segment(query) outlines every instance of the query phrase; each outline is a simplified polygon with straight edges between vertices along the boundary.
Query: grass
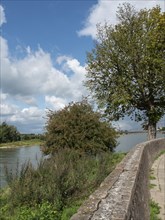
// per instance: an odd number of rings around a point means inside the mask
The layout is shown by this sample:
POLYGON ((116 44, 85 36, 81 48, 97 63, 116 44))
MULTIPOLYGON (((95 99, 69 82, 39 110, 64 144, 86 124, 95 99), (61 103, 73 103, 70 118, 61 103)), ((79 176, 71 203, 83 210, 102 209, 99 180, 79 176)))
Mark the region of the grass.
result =
POLYGON ((165 154, 165 150, 163 150, 156 156, 155 160, 157 160, 161 155, 165 154))
POLYGON ((100 184, 104 179, 115 167, 123 158, 126 155, 122 153, 111 153, 103 152, 96 156, 87 155, 74 150, 64 149, 56 153, 53 158, 40 162, 36 171, 30 163, 22 167, 20 176, 11 176, 10 172, 6 173, 8 181, 8 188, 1 191, 0 194, 0 201, 1 205, 0 212, 1 220, 17 220, 15 219, 24 220, 35 220, 39 219, 46 220, 69 220, 83 202, 100 184))
POLYGON ((2 143, 0 144, 0 148, 3 147, 14 147, 25 146, 40 145, 44 142, 43 141, 38 139, 30 139, 32 140, 17 141, 16 142, 2 143))
POLYGON ((150 220, 161 220, 158 216, 158 215, 160 212, 160 205, 159 207, 158 203, 154 202, 156 201, 150 200, 149 207, 150 205, 150 220))
POLYGON ((149 178, 151 180, 155 180, 157 178, 155 176, 151 174, 149 178))
POLYGON ((149 186, 150 189, 153 189, 156 185, 157 184, 150 183, 149 186))

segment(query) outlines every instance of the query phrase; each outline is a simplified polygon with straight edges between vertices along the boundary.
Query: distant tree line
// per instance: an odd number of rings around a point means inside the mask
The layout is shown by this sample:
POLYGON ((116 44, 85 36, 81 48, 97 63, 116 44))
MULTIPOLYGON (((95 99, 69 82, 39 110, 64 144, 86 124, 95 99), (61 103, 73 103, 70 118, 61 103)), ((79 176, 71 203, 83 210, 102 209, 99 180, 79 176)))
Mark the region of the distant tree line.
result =
POLYGON ((21 134, 21 140, 28 140, 37 139, 44 140, 44 135, 42 134, 37 134, 31 133, 29 134, 21 134))
POLYGON ((9 125, 5 122, 3 122, 0 126, 0 143, 5 143, 10 142, 17 141, 21 140, 21 136, 20 133, 15 126, 11 125, 9 125))
POLYGON ((33 134, 35 133, 27 134, 22 134, 18 131, 16 127, 12 125, 8 125, 6 122, 2 122, 4 123, 0 124, 0 143, 5 143, 17 141, 22 141, 26 140, 39 139, 43 140, 44 139, 44 135, 40 134, 33 134))
POLYGON ((165 127, 161 127, 160 129, 159 127, 159 131, 165 131, 165 127))

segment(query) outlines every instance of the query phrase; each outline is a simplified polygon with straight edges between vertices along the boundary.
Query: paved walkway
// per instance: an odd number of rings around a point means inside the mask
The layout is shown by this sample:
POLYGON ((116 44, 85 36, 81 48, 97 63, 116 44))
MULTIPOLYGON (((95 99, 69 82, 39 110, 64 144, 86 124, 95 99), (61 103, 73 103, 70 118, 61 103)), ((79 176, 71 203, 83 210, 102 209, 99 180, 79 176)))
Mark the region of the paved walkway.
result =
POLYGON ((150 183, 156 185, 150 190, 151 196, 151 197, 154 201, 158 203, 161 208, 160 211, 159 217, 163 220, 165 220, 165 154, 163 154, 153 163, 152 170, 152 176, 153 176, 157 179, 151 180, 150 179, 150 183))

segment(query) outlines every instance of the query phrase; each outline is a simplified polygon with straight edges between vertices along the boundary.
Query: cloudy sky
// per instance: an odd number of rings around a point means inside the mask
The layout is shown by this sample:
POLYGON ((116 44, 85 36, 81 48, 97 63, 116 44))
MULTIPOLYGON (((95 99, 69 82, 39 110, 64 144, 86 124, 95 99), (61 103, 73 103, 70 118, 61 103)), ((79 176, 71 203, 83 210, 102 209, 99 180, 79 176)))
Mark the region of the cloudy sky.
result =
MULTIPOLYGON (((45 0, 38 1, 24 0, 20 1, 10 0, 1 0, 0 7, 0 53, 1 57, 0 66, 0 79, 1 77, 0 100, 1 122, 5 121, 10 124, 17 126, 18 130, 23 133, 41 133, 44 129, 46 109, 58 110, 62 108, 71 101, 76 101, 81 100, 82 96, 88 95, 88 91, 84 88, 83 83, 85 80, 86 52, 91 50, 93 46, 93 41, 96 37, 96 23, 102 23, 106 21, 113 24, 117 23, 115 14, 118 5, 127 1, 107 0, 58 0, 45 0)), ((164 0, 158 0, 152 1, 146 0, 129 1, 138 9, 145 7, 150 9, 158 3, 164 12, 165 4, 164 0)), ((126 119, 116 124, 123 129, 136 129, 138 125, 126 119)))

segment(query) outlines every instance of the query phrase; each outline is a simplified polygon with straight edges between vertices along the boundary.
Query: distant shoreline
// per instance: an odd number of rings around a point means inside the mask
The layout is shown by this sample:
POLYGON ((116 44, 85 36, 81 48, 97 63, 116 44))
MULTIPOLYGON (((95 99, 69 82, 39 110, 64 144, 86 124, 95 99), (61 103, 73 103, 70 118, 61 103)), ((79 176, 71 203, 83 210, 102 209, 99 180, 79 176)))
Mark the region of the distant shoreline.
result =
POLYGON ((0 149, 14 148, 25 147, 36 145, 40 145, 44 142, 38 139, 33 139, 31 140, 21 141, 6 143, 1 143, 0 145, 0 149))
MULTIPOLYGON (((147 133, 147 131, 125 131, 127 132, 123 132, 123 134, 135 134, 138 133, 136 134, 141 133, 147 133)), ((157 133, 160 133, 165 134, 165 132, 163 131, 157 131, 157 133)))

